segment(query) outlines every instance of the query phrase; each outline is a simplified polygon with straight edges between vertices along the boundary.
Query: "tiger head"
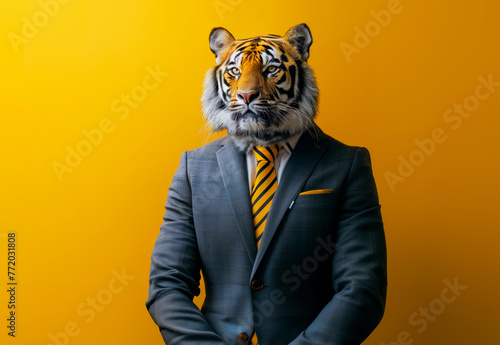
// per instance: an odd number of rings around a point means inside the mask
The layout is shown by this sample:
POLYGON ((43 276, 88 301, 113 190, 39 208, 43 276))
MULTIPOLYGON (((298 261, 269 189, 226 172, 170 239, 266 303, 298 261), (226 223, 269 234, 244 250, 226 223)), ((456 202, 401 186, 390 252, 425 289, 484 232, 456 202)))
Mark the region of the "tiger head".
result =
POLYGON ((246 150, 252 145, 269 146, 306 130, 314 129, 313 119, 317 111, 318 99, 318 91, 314 75, 307 63, 312 37, 307 24, 300 24, 289 29, 283 37, 276 35, 268 35, 239 40, 235 40, 231 33, 223 28, 214 28, 210 34, 210 49, 216 56, 216 66, 207 71, 202 98, 203 116, 211 131, 226 130, 241 150, 246 150))

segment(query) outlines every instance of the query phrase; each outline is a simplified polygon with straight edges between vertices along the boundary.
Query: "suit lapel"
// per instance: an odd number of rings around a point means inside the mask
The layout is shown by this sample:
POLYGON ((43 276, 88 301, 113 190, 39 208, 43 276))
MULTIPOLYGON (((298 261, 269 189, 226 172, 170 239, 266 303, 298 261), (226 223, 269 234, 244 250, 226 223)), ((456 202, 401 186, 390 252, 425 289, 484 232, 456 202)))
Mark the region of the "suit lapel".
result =
MULTIPOLYGON (((326 149, 326 146, 323 141, 312 137, 309 132, 305 132, 300 139, 288 161, 279 182, 277 190, 273 200, 261 242, 253 268, 251 277, 252 279, 281 221, 292 202, 300 192, 326 149)), ((320 138, 322 134, 318 128, 316 128, 320 138)))
POLYGON ((232 211, 237 222, 240 233, 252 264, 254 264, 255 258, 257 252, 254 231, 252 213, 250 203, 250 195, 248 187, 248 181, 246 163, 246 156, 239 151, 235 146, 232 140, 228 137, 224 142, 222 147, 216 153, 219 167, 224 185, 229 197, 232 211))

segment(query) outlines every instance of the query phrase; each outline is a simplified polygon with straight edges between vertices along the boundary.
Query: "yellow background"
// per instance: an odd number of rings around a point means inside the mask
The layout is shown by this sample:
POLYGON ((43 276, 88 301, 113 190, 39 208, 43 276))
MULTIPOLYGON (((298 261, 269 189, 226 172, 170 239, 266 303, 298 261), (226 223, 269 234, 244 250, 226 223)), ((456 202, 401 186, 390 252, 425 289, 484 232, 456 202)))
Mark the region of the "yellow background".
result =
POLYGON ((309 23, 314 40, 309 61, 316 73, 321 93, 318 123, 325 132, 346 143, 369 147, 381 200, 389 253, 389 286, 386 316, 365 344, 497 344, 500 337, 499 322, 500 259, 498 254, 500 221, 499 144, 500 86, 458 125, 445 120, 444 113, 474 96, 480 76, 500 81, 500 2, 496 0, 401 0, 398 13, 377 30, 374 14, 393 6, 390 1, 274 1, 266 0, 166 1, 66 0, 56 7, 44 6, 54 1, 3 1, 0 6, 0 198, 0 338, 2 344, 58 344, 49 337, 59 337, 59 344, 163 344, 160 335, 144 306, 147 295, 150 254, 161 223, 167 190, 182 151, 200 146, 208 138, 203 134, 199 100, 205 71, 216 62, 207 44, 210 28, 224 25, 239 39, 267 33, 283 34, 289 27, 302 22, 309 23), (6 235, 17 232, 17 338, 7 337, 6 235), (54 161, 66 165, 67 149, 86 146, 83 131, 96 130, 103 119, 113 126, 81 161, 59 179, 54 170, 54 161), (356 30, 374 29, 368 45, 348 57, 341 51, 341 44, 355 45, 356 30), (409 315, 429 306, 440 313, 423 329, 410 323, 409 315), (447 138, 426 155, 419 155, 415 140, 428 141, 436 128, 447 138), (401 158, 417 160, 420 165, 391 186, 386 176, 398 173, 401 158), (468 287, 451 303, 439 302, 446 280, 468 287), (144 98, 128 111, 112 111, 112 105, 131 92, 144 98), (166 73, 153 89, 148 68, 166 73), (26 22, 40 24, 24 31, 31 38, 13 43, 13 37, 22 37, 26 22), (91 318, 89 301, 98 298, 98 310, 91 318), (113 275, 123 270, 129 278, 121 284, 113 275), (145 77, 149 80, 147 94, 140 93, 145 77))

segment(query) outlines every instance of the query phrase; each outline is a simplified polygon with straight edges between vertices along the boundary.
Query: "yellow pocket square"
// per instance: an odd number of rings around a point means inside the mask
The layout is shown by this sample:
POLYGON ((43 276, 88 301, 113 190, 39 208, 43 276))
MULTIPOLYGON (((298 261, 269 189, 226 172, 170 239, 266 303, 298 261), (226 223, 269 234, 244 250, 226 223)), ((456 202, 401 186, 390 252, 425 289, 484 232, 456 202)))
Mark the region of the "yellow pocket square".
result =
POLYGON ((324 194, 331 193, 334 191, 331 189, 320 189, 316 190, 312 190, 303 192, 298 195, 303 195, 320 194, 324 194))

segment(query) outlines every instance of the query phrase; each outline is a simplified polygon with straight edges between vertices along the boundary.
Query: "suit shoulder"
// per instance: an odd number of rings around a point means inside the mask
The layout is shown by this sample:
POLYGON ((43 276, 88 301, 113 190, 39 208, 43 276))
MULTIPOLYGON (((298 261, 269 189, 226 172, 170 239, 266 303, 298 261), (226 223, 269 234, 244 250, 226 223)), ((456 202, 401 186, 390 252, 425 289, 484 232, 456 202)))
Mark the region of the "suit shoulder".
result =
POLYGON ((369 153, 365 147, 353 145, 349 145, 342 142, 322 132, 321 133, 318 138, 326 143, 327 147, 330 151, 339 155, 346 156, 352 156, 359 152, 365 154, 369 153))
POLYGON ((228 138, 227 136, 224 136, 197 148, 185 151, 189 158, 190 157, 196 157, 209 156, 215 154, 225 143, 228 138))
POLYGON ((337 163, 342 162, 349 171, 364 174, 367 172, 371 173, 372 167, 370 154, 367 148, 360 146, 348 145, 325 134, 324 133, 323 140, 326 145, 325 160, 327 164, 332 163, 337 163))

